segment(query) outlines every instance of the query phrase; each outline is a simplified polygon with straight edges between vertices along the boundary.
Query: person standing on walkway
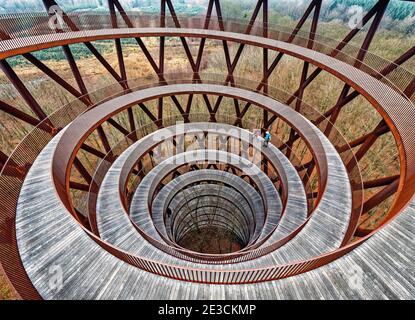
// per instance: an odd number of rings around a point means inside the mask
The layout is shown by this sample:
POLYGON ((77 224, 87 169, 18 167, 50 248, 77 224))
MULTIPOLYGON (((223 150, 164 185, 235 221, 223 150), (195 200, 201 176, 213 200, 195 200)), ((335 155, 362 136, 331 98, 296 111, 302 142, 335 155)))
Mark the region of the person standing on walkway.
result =
POLYGON ((266 131, 264 139, 264 147, 268 147, 268 144, 271 139, 271 136, 269 131, 266 131))

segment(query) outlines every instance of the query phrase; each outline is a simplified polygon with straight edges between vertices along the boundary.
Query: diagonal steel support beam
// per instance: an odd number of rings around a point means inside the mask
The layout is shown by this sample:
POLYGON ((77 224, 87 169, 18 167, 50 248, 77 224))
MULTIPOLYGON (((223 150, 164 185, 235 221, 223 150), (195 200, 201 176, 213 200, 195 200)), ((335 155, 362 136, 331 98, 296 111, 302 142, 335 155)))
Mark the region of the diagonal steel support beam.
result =
MULTIPOLYGON (((117 50, 122 77, 121 78, 118 74, 102 56, 90 42, 85 42, 84 44, 97 59, 116 80, 124 89, 128 89, 126 82, 126 76, 124 62, 122 56, 120 56, 121 45, 120 41, 117 50)), ((69 46, 63 46, 64 52, 73 74, 80 90, 83 96, 83 101, 91 105, 92 103, 88 96, 88 92, 85 85, 74 58, 69 46)), ((74 31, 79 31, 79 29, 67 15, 62 10, 63 19, 70 29, 74 31)), ((52 6, 58 6, 54 0, 43 0, 44 6, 48 12, 52 6)), ((134 132, 135 130, 135 126, 133 114, 131 109, 128 110, 131 131, 134 132)), ((116 20, 112 19, 111 21, 116 24, 116 20)), ((102 141, 105 146, 107 141, 102 141)), ((100 137, 104 137, 103 136, 101 131, 100 137)), ((110 9, 112 5, 109 3, 110 9)), ((111 16, 115 18, 115 14, 111 16)), ((61 32, 58 29, 57 32, 61 32)))
MULTIPOLYGON (((200 69, 202 59, 206 40, 206 38, 202 38, 200 41, 199 48, 197 56, 195 66, 196 64, 196 71, 193 76, 193 80, 200 80, 200 76, 198 79, 198 76, 200 69)), ((214 3, 218 0, 209 0, 207 11, 204 23, 204 29, 208 29, 210 22, 214 3)), ((190 112, 193 100, 193 94, 190 94, 187 101, 186 109, 185 110, 187 116, 190 112)))
MULTIPOLYGON (((230 81, 230 85, 235 86, 235 81, 233 76, 232 64, 227 40, 223 40, 222 43, 228 74, 231 75, 230 81)), ((220 30, 225 32, 224 22, 223 18, 222 11, 219 0, 215 0, 215 4, 216 12, 220 30)), ((233 99, 235 111, 237 118, 235 125, 243 126, 240 120, 240 115, 241 113, 239 103, 237 99, 233 99)), ((267 20, 267 12, 263 4, 264 18, 265 16, 267 20)), ((217 111, 218 106, 215 106, 215 114, 217 111)), ((220 96, 219 99, 223 99, 220 96)), ((264 0, 264 2, 268 0, 264 0)), ((266 49, 263 50, 267 51, 266 49)))
MULTIPOLYGON (((185 51, 185 53, 188 59, 192 69, 194 72, 196 69, 196 65, 185 37, 180 37, 183 46, 185 51)), ((177 28, 181 28, 181 25, 178 18, 177 17, 174 7, 170 0, 165 0, 166 3, 171 15, 175 25, 177 28)))
MULTIPOLYGON (((358 24, 359 26, 350 31, 340 43, 336 47, 330 54, 330 56, 335 57, 357 34, 361 29, 364 26, 369 22, 371 18, 377 14, 380 10, 384 10, 383 6, 385 9, 389 1, 390 0, 380 0, 362 19, 358 24)), ((287 100, 286 104, 291 104, 295 98, 295 95, 301 90, 303 90, 321 73, 322 69, 317 67, 310 75, 300 88, 298 88, 296 92, 287 100)))
MULTIPOLYGON (((156 74, 159 76, 160 80, 164 80, 163 76, 160 72, 159 68, 155 62, 147 48, 143 42, 140 38, 135 38, 136 41, 142 50, 152 67, 156 74)), ((113 0, 114 5, 115 5, 124 21, 129 28, 133 28, 134 26, 125 11, 121 5, 118 1, 119 0, 113 0)))
POLYGON ((155 122, 158 120, 157 117, 156 117, 152 114, 144 103, 139 103, 139 105, 141 108, 152 121, 155 122))
POLYGON ((0 171, 1 173, 7 176, 15 177, 19 179, 23 180, 25 176, 28 169, 27 167, 17 165, 12 159, 8 159, 10 158, 0 150, 0 171))
POLYGON ((107 138, 103 128, 101 124, 97 129, 98 134, 105 150, 107 154, 112 154, 111 147, 109 142, 107 138))
MULTIPOLYGON (((147 48, 143 42, 140 38, 135 38, 136 41, 146 57, 153 69, 156 74, 159 78, 160 83, 167 83, 166 79, 164 78, 164 74, 160 72, 160 70, 147 48)), ((118 0, 113 0, 114 4, 118 10, 120 14, 127 26, 127 27, 132 28, 134 27, 130 19, 121 5, 118 0)), ((184 114, 184 110, 180 104, 178 100, 172 97, 173 102, 179 111, 182 115, 184 114)))
POLYGON ((374 136, 379 137, 384 134, 390 131, 390 129, 384 121, 381 121, 373 131, 354 140, 345 145, 338 147, 337 148, 338 152, 343 152, 349 149, 350 148, 354 148, 365 143, 367 140, 374 136))
MULTIPOLYGON (((70 93, 77 98, 81 99, 85 104, 92 104, 88 97, 83 96, 82 93, 77 90, 52 70, 30 53, 26 53, 22 55, 25 58, 44 73, 70 93)), ((0 30, 0 39, 5 40, 12 39, 6 34, 0 30)), ((67 55, 66 51, 63 52, 67 55)))
POLYGON ((47 118, 47 116, 38 103, 14 71, 6 60, 0 60, 0 67, 6 76, 16 89, 22 97, 29 107, 30 107, 40 120, 43 120, 47 118))
POLYGON ((81 175, 85 181, 89 184, 91 184, 92 180, 92 178, 88 171, 86 169, 81 162, 76 156, 74 160, 74 165, 76 169, 81 175))
POLYGON ((0 163, 4 164, 5 163, 6 163, 9 157, 1 151, 0 152, 0 163))
MULTIPOLYGON (((241 56, 244 48, 245 46, 244 44, 240 44, 232 62, 228 68, 228 73, 226 78, 224 82, 224 85, 226 85, 233 80, 233 74, 241 56)), ((256 20, 262 5, 263 5, 263 0, 258 0, 255 8, 248 25, 245 31, 245 34, 249 34, 251 31, 254 24, 256 20)), ((216 113, 219 108, 223 98, 223 96, 219 96, 214 107, 214 113, 216 113)), ((243 117, 244 113, 238 112, 239 113, 238 118, 239 118, 243 117)))
MULTIPOLYGON (((121 40, 119 39, 115 39, 115 44, 117 56, 120 72, 121 77, 124 83, 127 79, 126 70, 122 51, 121 40)), ((118 28, 117 20, 116 15, 114 1, 112 0, 107 0, 107 2, 111 18, 111 22, 112 28, 118 28)))
MULTIPOLYGON (((314 11, 314 12, 309 33, 307 48, 311 49, 313 47, 315 35, 317 30, 318 22, 321 6, 321 0, 319 1, 313 1, 309 7, 310 8, 303 17, 305 17, 303 21, 301 21, 301 25, 304 24, 306 18, 311 12, 311 7, 314 11)), ((297 92, 296 97, 295 111, 300 112, 304 91, 304 89, 302 89, 297 92)), ((305 81, 306 81, 309 69, 309 63, 304 61, 300 82, 300 88, 305 81)), ((295 135, 295 130, 291 127, 289 138, 286 144, 287 148, 286 154, 289 159, 291 155, 291 149, 292 145, 291 141, 295 135)))
POLYGON ((82 100, 85 104, 91 104, 91 101, 87 98, 89 97, 82 96, 81 92, 77 90, 67 82, 39 60, 29 53, 30 54, 25 54, 23 55, 26 59, 43 72, 47 75, 53 80, 70 93, 75 97, 82 100))
MULTIPOLYGON (((69 46, 65 44, 62 48, 64 52, 66 58, 68 62, 73 75, 78 86, 82 94, 87 96, 88 91, 84 82, 81 75, 75 60, 69 46)), ((89 97, 87 101, 90 101, 89 97)))
MULTIPOLYGON (((197 80, 201 80, 199 73, 199 71, 192 55, 189 47, 185 37, 180 37, 184 50, 192 69, 193 73, 197 80)), ((173 19, 174 23, 177 28, 181 28, 181 25, 178 19, 173 5, 171 1, 172 0, 165 0, 171 15, 173 19)), ((208 95, 202 95, 207 108, 211 115, 211 117, 213 121, 215 120, 213 112, 213 109, 207 96, 208 95)), ((182 114, 185 113, 183 110, 182 114)))
MULTIPOLYGON (((159 42, 159 73, 164 76, 164 72, 165 50, 165 37, 160 37, 159 42)), ((166 23, 166 0, 161 0, 160 5, 160 10, 161 14, 160 19, 160 27, 165 27, 166 23)), ((164 100, 161 96, 158 100, 158 127, 162 127, 163 111, 163 104, 164 100)), ((162 82, 161 79, 160 82, 162 82)))
POLYGON ((107 122, 121 133, 126 137, 127 137, 131 140, 134 141, 137 139, 134 139, 130 134, 132 133, 126 129, 120 124, 116 121, 113 119, 111 118, 107 120, 107 122))
POLYGON ((89 189, 89 185, 84 184, 72 181, 70 181, 70 188, 73 189, 79 190, 82 191, 88 192, 90 188, 89 189))
POLYGON ((399 179, 399 175, 393 175, 395 176, 386 177, 368 181, 364 181, 363 184, 364 189, 368 189, 375 188, 379 187, 386 186, 392 183, 397 179, 399 179))
POLYGON ((411 98, 415 91, 415 77, 409 85, 408 85, 404 91, 404 93, 407 97, 411 98))
POLYGON ((48 125, 48 124, 25 113, 3 101, 0 100, 0 110, 1 110, 20 120, 21 120, 33 126, 38 126, 43 130, 47 132, 52 133, 54 132, 54 128, 48 125))
POLYGON ((362 214, 366 213, 394 194, 397 191, 399 183, 399 177, 397 177, 393 182, 374 195, 363 204, 363 209, 362 214))
MULTIPOLYGON (((69 46, 66 45, 62 47, 75 79, 81 92, 88 100, 92 104, 88 96, 88 91, 83 80, 78 68, 75 60, 69 46)), ((89 50, 114 77, 123 87, 122 80, 115 71, 108 63, 99 53, 96 49, 91 43, 87 42, 84 43, 89 50)), ((111 148, 102 126, 99 126, 97 130, 100 139, 107 153, 111 152, 111 148)), ((73 31, 79 31, 79 29, 67 15, 62 9, 63 18, 68 27, 73 31)), ((58 7, 57 3, 53 0, 43 0, 44 5, 49 14, 53 14, 49 12, 52 5, 58 7)), ((85 174, 85 170, 83 170, 79 161, 77 169, 81 174, 85 174)), ((57 32, 62 32, 58 28, 57 32)))

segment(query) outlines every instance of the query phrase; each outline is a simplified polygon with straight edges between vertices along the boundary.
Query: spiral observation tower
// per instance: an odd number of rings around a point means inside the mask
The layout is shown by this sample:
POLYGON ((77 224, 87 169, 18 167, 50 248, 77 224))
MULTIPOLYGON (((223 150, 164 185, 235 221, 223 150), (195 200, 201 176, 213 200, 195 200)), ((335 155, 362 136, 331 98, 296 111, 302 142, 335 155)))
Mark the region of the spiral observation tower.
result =
POLYGON ((0 253, 1 271, 12 295, 24 299, 408 299, 415 298, 415 125, 415 75, 411 72, 415 51, 413 43, 402 43, 403 48, 397 56, 386 60, 370 51, 391 1, 379 0, 338 41, 320 34, 323 0, 310 0, 293 28, 269 24, 269 0, 253 1, 251 16, 243 20, 228 18, 220 0, 208 0, 205 16, 178 15, 173 0, 161 0, 159 13, 151 15, 125 11, 121 0, 108 0, 108 12, 68 13, 53 0, 43 0, 45 13, 4 15, 0 17, 0 65, 6 87, 15 94, 1 98, 0 253), (38 52, 62 49, 69 77, 61 76, 54 66, 40 59, 38 52), (87 75, 76 49, 82 47, 97 66, 95 71, 110 80, 103 86, 87 75), (36 68, 44 77, 44 85, 27 82, 17 67, 23 62, 36 68), (140 77, 132 77, 129 64, 145 63, 140 77), (99 45, 113 46, 115 59, 109 60, 99 45), (332 84, 326 99, 310 99, 323 89, 332 84), (179 67, 172 68, 179 49, 183 58, 179 67), (269 130, 272 140, 266 145, 263 136, 269 130), (131 58, 126 49, 139 52, 139 57, 131 58), (293 75, 281 70, 293 66, 293 75), (295 91, 287 88, 288 81, 294 83, 295 91), (58 91, 64 98, 56 99, 58 91))

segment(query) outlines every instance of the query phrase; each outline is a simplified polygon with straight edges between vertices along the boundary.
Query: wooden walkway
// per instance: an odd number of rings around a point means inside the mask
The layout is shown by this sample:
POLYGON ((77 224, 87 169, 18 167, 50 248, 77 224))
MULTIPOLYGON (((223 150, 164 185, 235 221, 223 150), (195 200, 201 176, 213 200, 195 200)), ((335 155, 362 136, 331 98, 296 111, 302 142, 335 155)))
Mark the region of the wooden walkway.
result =
POLYGON ((23 197, 19 200, 17 216, 17 233, 22 260, 31 279, 43 298, 48 299, 324 299, 406 299, 412 299, 415 293, 415 248, 413 244, 415 237, 415 203, 407 207, 401 215, 352 252, 321 268, 293 277, 276 281, 245 285, 209 285, 190 283, 168 279, 142 271, 115 258, 92 241, 67 212, 54 193, 50 174, 51 156, 61 133, 43 150, 30 171, 22 191, 23 197), (56 270, 62 270, 62 286, 51 285, 51 276, 56 274, 56 270), (362 270, 362 275, 356 283, 351 280, 356 270, 359 275, 362 270))

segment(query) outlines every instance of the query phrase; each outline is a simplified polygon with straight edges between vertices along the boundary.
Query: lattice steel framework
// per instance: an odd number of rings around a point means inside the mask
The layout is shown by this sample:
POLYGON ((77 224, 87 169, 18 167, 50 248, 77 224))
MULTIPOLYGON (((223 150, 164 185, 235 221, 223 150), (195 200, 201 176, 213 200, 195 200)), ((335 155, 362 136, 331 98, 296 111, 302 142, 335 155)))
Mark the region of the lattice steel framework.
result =
MULTIPOLYGON (((160 15, 148 17, 125 11, 120 0, 108 0, 108 14, 66 14, 54 0, 42 0, 48 15, 40 14, 3 16, 0 20, 0 67, 7 79, 31 111, 27 112, 18 106, 0 99, 0 111, 37 130, 31 131, 32 138, 19 147, 11 154, 0 150, 0 168, 3 177, 10 177, 3 181, 0 205, 3 211, 0 242, 12 246, 15 242, 15 223, 13 216, 21 184, 38 153, 48 141, 77 115, 96 106, 115 94, 120 96, 138 90, 135 86, 150 87, 177 83, 214 84, 251 90, 277 99, 307 117, 328 136, 342 156, 357 194, 375 190, 370 197, 359 196, 355 203, 355 212, 341 248, 330 257, 320 257, 300 270, 322 265, 352 249, 377 231, 362 225, 372 211, 387 199, 394 196, 394 200, 387 215, 375 227, 380 228, 401 211, 412 197, 415 178, 415 162, 411 162, 415 146, 414 136, 407 136, 412 132, 408 125, 407 112, 415 101, 415 76, 402 67, 415 56, 415 45, 392 62, 373 55, 368 51, 387 9, 390 0, 380 0, 364 15, 356 28, 350 30, 339 42, 320 36, 318 30, 323 0, 312 0, 292 31, 276 29, 269 22, 269 0, 257 0, 248 23, 224 20, 220 0, 209 0, 206 15, 202 17, 179 17, 172 0, 161 0, 160 15), (45 109, 7 59, 14 56, 21 56, 69 94, 74 100, 65 110, 52 114, 45 109), (358 180, 359 163, 371 149, 379 138, 391 132, 397 144, 401 173, 374 179, 358 180), (340 113, 361 95, 373 105, 382 118, 373 130, 347 142, 341 137, 336 128, 340 113), (323 72, 329 72, 344 83, 334 105, 321 114, 316 113, 313 107, 304 102, 305 92, 323 72), (81 73, 71 45, 77 43, 82 43, 114 80, 115 84, 102 91, 88 90, 88 80, 81 73), (362 86, 358 74, 349 74, 309 55, 313 52, 321 53, 330 58, 337 59, 381 82, 399 94, 408 105, 402 106, 401 101, 376 100, 376 88, 362 86), (128 78, 123 50, 123 38, 133 39, 146 58, 153 73, 148 85, 128 78), (293 92, 287 93, 272 87, 269 81, 286 54, 303 60, 298 88, 293 92), (167 37, 179 37, 191 72, 185 75, 171 75, 166 68, 167 37), (239 79, 235 74, 244 51, 251 46, 261 49, 263 56, 257 58, 262 67, 261 81, 239 79), (210 38, 221 42, 226 69, 222 78, 202 73, 202 66, 206 53, 206 43, 210 38), (72 81, 65 79, 37 57, 34 51, 58 46, 62 48, 73 77, 72 81), (114 41, 118 66, 113 67, 92 42, 102 39, 114 41), (147 37, 158 37, 158 57, 154 56, 145 41, 147 37), (48 20, 56 18, 56 12, 61 12, 62 21, 54 31, 48 27, 48 20), (282 41, 284 46, 277 50, 268 43, 266 39, 282 41), (351 42, 361 35, 363 40, 360 47, 353 46, 351 42), (290 45, 301 48, 301 52, 290 51, 290 45), (198 39, 198 46, 189 44, 194 37, 198 39), (230 43, 237 44, 233 57, 230 43), (10 192, 3 192, 8 185, 10 192), (264 39, 261 45, 255 42, 264 39), (196 47, 196 56, 191 52, 196 47)), ((264 106, 255 105, 235 95, 218 93, 216 100, 207 92, 188 92, 183 94, 154 97, 157 101, 157 107, 153 112, 146 101, 140 101, 99 119, 82 136, 81 140, 67 141, 68 146, 74 145, 74 150, 80 150, 92 158, 113 162, 118 155, 108 136, 108 128, 118 131, 130 144, 140 138, 133 108, 139 108, 158 129, 164 127, 166 105, 173 106, 185 122, 191 122, 195 96, 199 94, 212 122, 218 121, 221 108, 226 97, 232 101, 235 118, 234 124, 243 128, 250 110, 254 107, 261 111, 261 130, 266 131, 274 127, 278 120, 284 121, 284 116, 273 113, 264 106), (128 122, 126 126, 116 119, 116 115, 125 109, 128 122), (88 144, 87 138, 95 134, 99 139, 100 148, 88 144)), ((324 168, 313 150, 313 145, 295 124, 289 123, 288 138, 280 143, 280 149, 294 163, 308 190, 310 212, 324 189, 324 168), (310 153, 310 159, 304 163, 292 151, 301 140, 310 153), (318 177, 318 188, 312 188, 310 179, 313 175, 318 177)), ((61 152, 70 154, 64 167, 54 168, 62 198, 79 222, 88 230, 96 231, 86 216, 73 203, 70 194, 73 190, 87 192, 94 189, 95 178, 80 157, 80 153, 68 149, 61 152)), ((20 295, 25 298, 39 298, 19 262, 18 252, 1 252, 3 267, 20 295), (17 270, 10 270, 14 262, 17 270)), ((110 245, 99 243, 117 256, 127 260, 133 259, 115 252, 110 245)), ((140 161, 129 174, 139 174, 143 165, 140 161)), ((264 172, 272 165, 264 158, 264 172)), ((237 172, 234 168, 228 167, 228 171, 237 172)), ((189 169, 199 169, 196 164, 189 169)), ((139 262, 131 263, 143 267, 139 262)), ((278 184, 278 177, 273 181, 278 184)))

